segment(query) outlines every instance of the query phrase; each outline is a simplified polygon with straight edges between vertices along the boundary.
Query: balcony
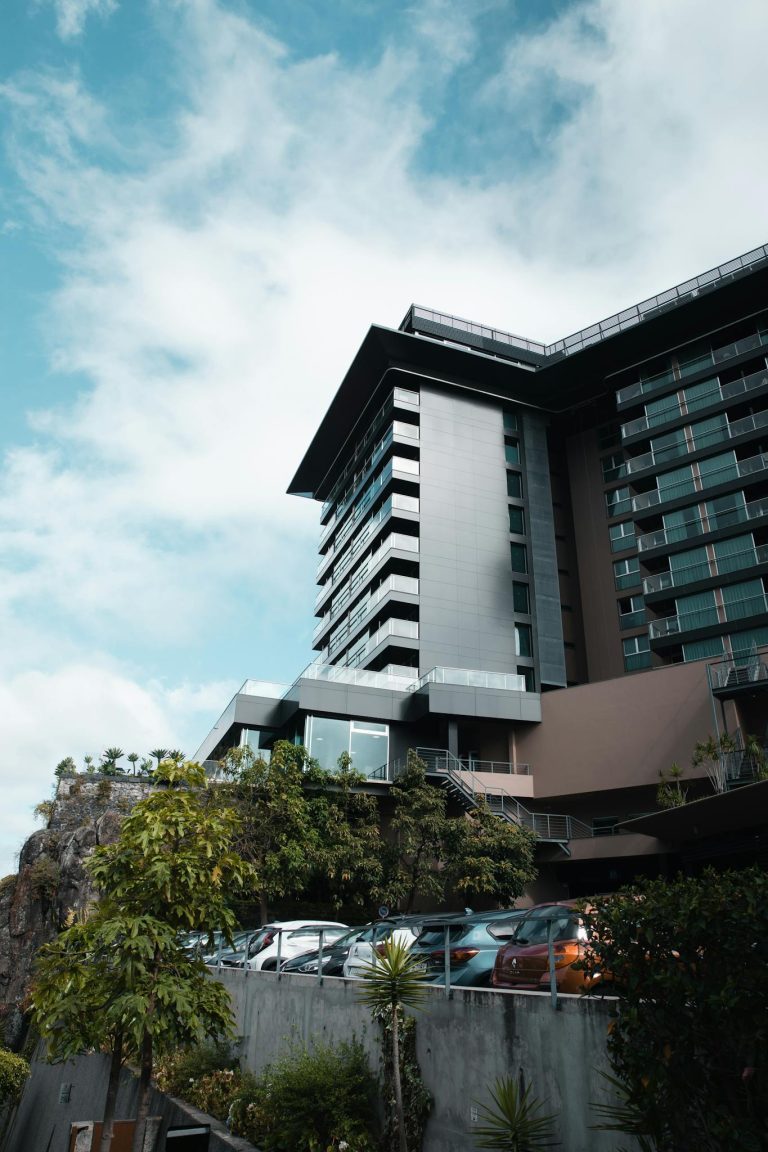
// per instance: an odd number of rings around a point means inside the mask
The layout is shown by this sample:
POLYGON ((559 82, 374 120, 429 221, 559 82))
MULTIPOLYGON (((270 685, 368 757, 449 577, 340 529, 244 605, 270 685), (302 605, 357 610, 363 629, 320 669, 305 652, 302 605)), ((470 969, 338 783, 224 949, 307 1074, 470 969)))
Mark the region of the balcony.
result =
MULTIPOLYGON (((653 377, 638 381, 617 391, 616 396, 617 407, 661 390, 683 378, 679 370, 671 368, 653 377)), ((710 363, 714 365, 761 348, 768 337, 768 333, 761 330, 736 342, 719 347, 712 352, 710 363)))
POLYGON ((489 671, 442 667, 435 667, 416 681, 411 691, 416 691, 431 683, 463 687, 486 688, 496 691, 526 692, 525 676, 515 674, 488 672, 489 671))
MULTIPOLYGON (((377 528, 395 511, 403 511, 411 513, 419 513, 419 498, 397 493, 393 493, 367 522, 362 525, 350 548, 339 562, 333 574, 334 581, 343 573, 377 528)), ((339 540, 321 560, 317 572, 318 580, 327 569, 329 558, 341 552, 339 540)), ((349 536, 351 529, 345 527, 344 540, 349 536)), ((352 527, 354 522, 348 522, 352 527)))
MULTIPOLYGON (((768 385, 768 371, 761 370, 746 377, 740 377, 719 386, 713 393, 712 398, 704 407, 709 407, 724 401, 730 401, 764 386, 768 385)), ((627 422, 621 426, 622 441, 653 429, 662 427, 681 416, 694 414, 682 410, 678 401, 665 410, 627 422)), ((719 382, 719 377, 712 378, 719 382)))
POLYGON ((683 542, 721 530, 730 528, 768 515, 768 499, 761 499, 739 507, 690 521, 685 524, 655 531, 637 537, 637 547, 640 552, 647 551, 668 545, 683 542))
POLYGON ((357 650, 347 660, 346 667, 356 667, 363 663, 374 650, 382 643, 391 637, 412 640, 418 640, 419 632, 419 626, 417 621, 411 621, 392 618, 387 621, 369 637, 364 646, 357 650))
MULTIPOLYGON (((391 533, 377 550, 364 560, 360 566, 353 572, 347 585, 341 589, 337 589, 337 594, 333 600, 333 613, 339 611, 355 592, 373 572, 375 568, 391 550, 405 551, 418 554, 419 550, 419 542, 418 537, 410 536, 400 533, 391 533)), ((326 600, 329 594, 333 589, 333 584, 329 582, 322 586, 315 600, 315 611, 326 600)))
POLYGON ((768 452, 743 460, 730 461, 716 470, 705 473, 696 477, 685 478, 662 489, 654 489, 634 497, 632 501, 632 509, 634 513, 640 513, 659 505, 714 488, 734 480, 750 477, 768 469, 768 452))
MULTIPOLYGON (((632 475, 661 464, 696 453, 706 448, 733 440, 768 427, 768 409, 725 424, 719 428, 698 432, 696 423, 689 426, 691 445, 686 441, 663 448, 650 451, 639 456, 628 458, 626 462, 626 474, 632 475)), ((764 378, 768 385, 768 373, 764 378)))
POLYGON ((755 566, 768 563, 768 546, 764 545, 744 550, 727 557, 713 558, 680 568, 675 571, 666 571, 643 579, 643 591, 646 596, 664 592, 735 572, 743 572, 755 566))
MULTIPOLYGON (((332 636, 328 648, 329 654, 333 653, 354 631, 371 611, 389 594, 399 592, 417 596, 419 588, 419 579, 393 574, 385 580, 382 584, 356 605, 347 622, 346 627, 342 624, 343 631, 336 636, 332 636)), ((330 622, 330 616, 325 619, 330 622)))
POLYGON ((764 593, 746 597, 729 603, 722 608, 714 606, 654 621, 649 624, 649 639, 653 641, 684 633, 745 620, 768 612, 768 598, 764 593))

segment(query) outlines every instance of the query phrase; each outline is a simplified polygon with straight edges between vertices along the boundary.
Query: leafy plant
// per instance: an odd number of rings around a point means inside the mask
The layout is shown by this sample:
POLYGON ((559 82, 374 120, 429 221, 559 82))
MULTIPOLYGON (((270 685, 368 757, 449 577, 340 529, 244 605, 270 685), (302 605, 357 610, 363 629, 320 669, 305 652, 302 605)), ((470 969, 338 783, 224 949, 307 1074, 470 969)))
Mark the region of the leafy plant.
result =
POLYGON ((20 1098, 30 1071, 30 1066, 27 1060, 5 1049, 0 1048, 0 1105, 15 1104, 20 1098))
POLYGON ((31 895, 33 899, 48 903, 54 900, 58 891, 60 880, 60 869, 57 863, 48 856, 42 855, 31 865, 29 875, 31 895))
POLYGON ((287 1056, 268 1067, 258 1079, 246 1078, 230 1109, 232 1133, 245 1137, 267 1152, 324 1152, 328 1149, 337 1149, 345 1143, 355 1152, 372 1152, 376 1146, 376 1081, 370 1069, 362 1046, 357 1041, 336 1046, 319 1044, 308 1050, 294 1048, 287 1056))
POLYGON ((33 812, 34 816, 44 820, 47 824, 50 820, 55 810, 55 805, 53 800, 43 800, 34 807, 33 812))
POLYGON ((72 757, 66 757, 59 762, 56 767, 54 773, 55 776, 60 779, 64 776, 75 775, 77 770, 75 762, 72 757))
POLYGON ((155 1079, 161 1091, 188 1099, 189 1085, 215 1072, 237 1069, 238 1063, 232 1052, 231 1045, 224 1040, 212 1040, 197 1045, 176 1049, 166 1054, 159 1060, 155 1070, 155 1079))
POLYGON ((684 805, 687 800, 687 789, 682 786, 681 781, 683 770, 677 763, 673 763, 667 774, 663 768, 659 770, 660 783, 657 787, 656 798, 658 806, 663 809, 668 809, 684 805))
POLYGON ((412 954, 405 943, 396 939, 393 934, 381 947, 381 955, 376 957, 373 963, 362 968, 363 981, 358 989, 358 996, 373 1012, 388 1020, 391 1029, 393 1080, 399 1146, 400 1152, 407 1152, 406 1126, 402 1086, 402 1069, 400 1049, 401 1019, 403 1008, 419 1009, 427 995, 422 965, 412 954))
POLYGON ((768 1134, 768 1075, 764 1055, 768 1047, 768 987, 765 977, 768 954, 768 873, 757 866, 740 872, 717 873, 710 869, 695 877, 649 880, 594 903, 594 908, 582 913, 589 940, 583 964, 587 972, 610 971, 621 1000, 607 1043, 614 1075, 623 1087, 622 1114, 612 1117, 617 1130, 643 1135, 658 1152, 682 1149, 710 1152, 724 1148, 755 1150, 765 1147, 768 1134))
POLYGON ((104 775, 116 775, 123 772, 116 762, 124 756, 123 750, 118 747, 109 747, 102 754, 102 765, 101 770, 104 775))
POLYGON ((159 767, 161 762, 167 757, 168 753, 167 749, 160 747, 149 752, 149 756, 157 759, 157 766, 159 767))
POLYGON ((543 1111, 544 1105, 533 1095, 532 1086, 519 1087, 513 1077, 502 1077, 495 1082, 495 1087, 489 1091, 494 1107, 481 1106, 481 1125, 473 1131, 479 1148, 502 1150, 506 1152, 538 1152, 538 1150, 557 1146, 560 1142, 555 1139, 555 1116, 543 1111))

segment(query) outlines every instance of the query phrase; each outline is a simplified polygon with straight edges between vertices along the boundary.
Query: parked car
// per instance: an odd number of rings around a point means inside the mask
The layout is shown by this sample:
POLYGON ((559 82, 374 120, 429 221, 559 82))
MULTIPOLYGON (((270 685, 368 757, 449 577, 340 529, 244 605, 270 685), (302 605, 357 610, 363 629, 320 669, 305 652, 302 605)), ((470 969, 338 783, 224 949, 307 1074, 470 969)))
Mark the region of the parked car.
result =
POLYGON ((330 944, 349 931, 350 926, 337 922, 298 919, 284 922, 276 922, 264 926, 259 936, 257 949, 246 962, 248 967, 254 970, 275 970, 277 966, 278 944, 281 958, 288 959, 312 948, 317 948, 321 928, 325 938, 330 944))
POLYGON ((231 947, 226 941, 221 933, 217 934, 220 938, 214 942, 214 946, 209 948, 206 940, 204 940, 205 948, 203 955, 203 959, 206 964, 214 965, 220 962, 225 963, 225 957, 230 957, 236 954, 243 954, 248 938, 254 938, 259 929, 253 929, 241 930, 233 934, 231 947))
POLYGON ((433 983, 445 984, 445 936, 447 928, 451 985, 482 987, 488 986, 498 950, 514 933, 521 919, 526 916, 526 909, 475 913, 461 919, 437 918, 426 921, 412 948, 413 955, 423 957, 426 978, 433 983))
POLYGON ((351 945, 348 956, 343 965, 343 975, 348 978, 362 978, 366 970, 374 961, 374 947, 378 948, 391 938, 410 947, 414 944, 421 931, 425 916, 417 917, 401 917, 376 921, 366 929, 357 942, 351 945))
MULTIPOLYGON (((343 963, 347 958, 351 946, 360 939, 367 930, 368 925, 354 928, 331 944, 326 946, 324 939, 322 971, 324 975, 335 976, 343 976, 343 963)), ((317 974, 320 958, 319 950, 316 948, 310 951, 300 954, 281 963, 281 971, 317 974)))
POLYGON ((491 981, 493 987, 523 990, 550 991, 549 942, 551 929, 556 983, 559 992, 577 993, 592 989, 603 980, 600 975, 590 978, 586 972, 574 969, 573 965, 583 957, 587 932, 577 912, 575 900, 536 906, 520 921, 511 940, 500 948, 497 954, 491 981))

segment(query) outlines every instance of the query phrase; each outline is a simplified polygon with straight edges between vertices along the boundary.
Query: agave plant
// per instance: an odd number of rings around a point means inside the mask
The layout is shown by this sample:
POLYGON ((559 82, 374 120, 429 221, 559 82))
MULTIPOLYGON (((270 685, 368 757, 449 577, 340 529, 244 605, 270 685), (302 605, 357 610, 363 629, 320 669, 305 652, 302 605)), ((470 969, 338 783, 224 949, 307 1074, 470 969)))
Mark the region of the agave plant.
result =
POLYGON ((555 1117, 543 1111, 544 1104, 533 1095, 531 1085, 518 1087, 513 1077, 503 1077, 495 1081, 495 1087, 489 1091, 495 1107, 480 1106, 482 1124, 473 1131, 479 1148, 501 1150, 505 1152, 533 1152, 557 1146, 560 1142, 555 1139, 555 1117))
POLYGON ((415 1009, 420 1007, 427 993, 422 965, 412 954, 404 942, 391 938, 382 945, 381 953, 371 965, 361 965, 363 980, 358 990, 360 998, 374 1013, 388 1016, 391 1023, 394 1091, 400 1152, 407 1152, 405 1117, 403 1103, 400 1046, 400 1015, 404 1007, 415 1009))

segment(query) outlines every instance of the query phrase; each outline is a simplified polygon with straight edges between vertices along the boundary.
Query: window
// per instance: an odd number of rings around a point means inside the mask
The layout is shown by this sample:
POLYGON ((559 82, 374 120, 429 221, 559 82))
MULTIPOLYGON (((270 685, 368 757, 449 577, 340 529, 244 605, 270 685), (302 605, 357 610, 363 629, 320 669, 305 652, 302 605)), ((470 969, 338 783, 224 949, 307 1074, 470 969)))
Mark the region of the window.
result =
POLYGON ((640 584, 639 566, 639 559, 636 557, 631 557, 627 559, 613 562, 615 588, 621 590, 636 586, 640 584))
POLYGON ((515 643, 517 656, 532 657, 532 634, 530 626, 522 624, 515 624, 515 643))
POLYGON ((676 418, 681 414, 679 398, 676 393, 670 396, 666 396, 656 400, 647 402, 644 407, 647 425, 650 428, 659 427, 676 418))
POLYGON ((723 640, 723 636, 717 636, 682 644, 683 662, 689 662, 710 657, 714 657, 722 655, 724 650, 723 640))
POLYGON ((671 432, 652 438, 650 442, 654 463, 659 463, 686 455, 688 450, 684 429, 679 428, 671 432))
POLYGON ((645 623, 645 618, 644 601, 642 595, 637 595, 620 599, 618 602, 619 622, 620 629, 625 630, 641 626, 645 623))
POLYGON ((626 466, 624 462, 623 453, 615 453, 607 456, 601 460, 604 482, 608 482, 626 476, 626 466))
POLYGON ((747 618, 765 612, 767 608, 766 596, 761 579, 754 580, 723 587, 721 592, 725 609, 726 620, 730 621, 747 618))
POLYGON ((505 444, 505 457, 507 465, 520 465, 520 446, 518 441, 507 441, 505 444))
POLYGON ((507 471, 507 486, 508 496, 513 498, 522 499, 522 478, 520 473, 507 471))
POLYGON ((619 524, 609 526, 609 531, 611 551, 615 552, 624 550, 634 546, 635 542, 635 527, 633 522, 626 521, 619 524))
POLYGON ((514 433, 518 431, 518 419, 516 413, 505 410, 503 413, 503 425, 505 433, 514 433))
POLYGON ((711 366, 713 362, 711 347, 707 344, 687 349, 678 353, 677 358, 681 377, 686 377, 711 366))
POLYGON ((515 613, 530 614, 529 589, 528 585, 523 583, 513 582, 513 605, 515 613))
POLYGON ((516 670, 518 675, 524 677, 525 681, 525 691, 530 692, 535 692, 535 678, 534 671, 531 667, 518 666, 516 670))
POLYGON ((522 507, 514 506, 510 505, 508 510, 509 512, 509 529, 511 533, 524 534, 524 511, 522 507))
POLYGON ((687 465, 661 474, 657 478, 657 484, 660 501, 674 500, 680 497, 694 493, 696 489, 691 466, 687 465))
POLYGON ((516 572, 527 573, 527 558, 526 547, 522 544, 512 543, 510 547, 511 549, 511 560, 512 570, 516 572))
POLYGON ((713 546, 717 564, 718 574, 740 572, 746 567, 757 562, 757 555, 752 534, 735 536, 725 540, 716 541, 713 546))
POLYGON ((630 491, 628 487, 621 487, 605 493, 606 513, 609 518, 627 514, 631 509, 631 502, 630 491))
POLYGON ((647 634, 635 637, 627 638, 622 641, 625 671, 633 671, 651 667, 651 655, 649 647, 649 640, 647 634))
POLYGON ((698 506, 694 506, 663 514, 663 522, 667 543, 677 542, 701 535, 703 530, 698 506))
POLYGON ((715 377, 685 388, 683 393, 687 410, 690 413, 706 407, 718 401, 721 397, 719 380, 715 377))
POLYGON ((678 619, 680 632, 693 630, 718 624, 719 620, 718 612, 715 601, 714 591, 712 589, 676 599, 676 612, 678 619))
POLYGON ((318 716, 308 716, 305 742, 311 754, 325 770, 333 771, 337 769, 339 757, 345 753, 351 755, 353 768, 364 775, 370 775, 388 762, 388 725, 368 720, 352 720, 318 716))

